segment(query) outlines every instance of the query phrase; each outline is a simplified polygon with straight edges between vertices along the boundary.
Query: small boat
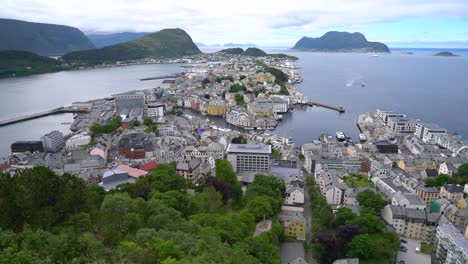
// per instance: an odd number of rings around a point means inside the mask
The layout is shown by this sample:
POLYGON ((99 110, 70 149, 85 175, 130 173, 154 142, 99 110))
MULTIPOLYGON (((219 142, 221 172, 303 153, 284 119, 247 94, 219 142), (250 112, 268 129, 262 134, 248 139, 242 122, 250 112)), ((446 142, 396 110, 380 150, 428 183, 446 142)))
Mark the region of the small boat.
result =
POLYGON ((351 87, 352 85, 352 83, 348 83, 347 82, 346 87, 351 87))
POLYGON ((339 131, 340 132, 336 132, 336 138, 341 141, 345 140, 346 138, 345 134, 343 132, 339 131))
POLYGON ((377 54, 372 54, 372 57, 379 57, 379 55, 377 54))
POLYGON ((367 137, 364 133, 360 133, 362 134, 359 134, 359 138, 361 142, 367 141, 367 137))
POLYGON ((367 85, 363 82, 361 82, 361 86, 364 87, 367 85))
POLYGON ((281 121, 283 118, 283 116, 281 115, 277 115, 277 116, 276 120, 281 121))

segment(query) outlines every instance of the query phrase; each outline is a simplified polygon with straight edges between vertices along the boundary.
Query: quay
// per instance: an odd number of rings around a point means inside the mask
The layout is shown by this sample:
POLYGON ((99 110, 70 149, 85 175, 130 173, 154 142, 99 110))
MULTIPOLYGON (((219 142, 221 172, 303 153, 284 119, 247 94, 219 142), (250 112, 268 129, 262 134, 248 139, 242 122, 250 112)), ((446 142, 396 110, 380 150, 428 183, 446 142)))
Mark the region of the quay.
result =
POLYGON ((326 104, 321 103, 308 100, 300 100, 302 101, 298 101, 294 104, 299 105, 303 105, 313 107, 313 106, 326 108, 329 109, 334 110, 340 113, 344 113, 345 111, 345 109, 343 107, 339 106, 340 107, 333 106, 326 104))
POLYGON ((89 111, 86 109, 80 109, 82 108, 77 109, 72 107, 58 107, 60 108, 56 108, 46 111, 32 114, 13 118, 6 120, 0 121, 0 127, 11 125, 13 124, 22 122, 39 118, 52 115, 66 113, 84 113, 89 111))

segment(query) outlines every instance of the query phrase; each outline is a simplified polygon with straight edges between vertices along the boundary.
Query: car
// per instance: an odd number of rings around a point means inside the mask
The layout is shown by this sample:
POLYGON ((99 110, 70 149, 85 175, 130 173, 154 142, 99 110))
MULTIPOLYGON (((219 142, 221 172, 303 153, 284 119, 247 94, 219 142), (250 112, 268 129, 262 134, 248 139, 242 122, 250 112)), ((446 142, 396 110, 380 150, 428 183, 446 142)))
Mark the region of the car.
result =
POLYGON ((400 242, 403 243, 407 243, 407 241, 403 239, 400 239, 400 242))
POLYGON ((401 248, 400 246, 400 251, 405 252, 407 252, 408 249, 404 246, 402 246, 401 248))
POLYGON ((403 260, 400 260, 399 259, 398 264, 404 264, 407 263, 403 260))

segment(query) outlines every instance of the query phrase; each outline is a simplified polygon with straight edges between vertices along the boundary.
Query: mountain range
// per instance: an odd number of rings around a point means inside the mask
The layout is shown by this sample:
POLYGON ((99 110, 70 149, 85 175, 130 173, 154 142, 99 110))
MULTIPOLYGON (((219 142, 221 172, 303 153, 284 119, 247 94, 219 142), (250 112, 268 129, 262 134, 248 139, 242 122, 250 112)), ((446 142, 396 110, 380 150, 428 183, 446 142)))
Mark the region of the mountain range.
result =
POLYGON ((143 37, 152 33, 148 32, 120 32, 122 33, 100 34, 91 34, 87 35, 87 36, 92 43, 93 43, 95 47, 99 48, 127 42, 130 41, 143 37))
POLYGON ((94 48, 93 44, 79 29, 72 27, 60 25, 49 24, 28 22, 19 20, 7 19, 0 19, 0 50, 18 50, 32 52, 40 55, 51 56, 59 56, 69 52, 94 48))
POLYGON ((101 48, 81 51, 72 52, 67 54, 62 57, 66 62, 88 64, 113 63, 120 61, 137 60, 147 58, 161 59, 174 58, 190 55, 200 54, 201 52, 192 40, 190 36, 182 29, 164 29, 162 30, 131 41, 101 48))
POLYGON ((331 52, 389 52, 389 48, 385 44, 378 42, 369 42, 363 34, 357 32, 355 33, 342 32, 334 31, 330 31, 325 34, 321 37, 317 38, 303 37, 294 45, 293 49, 300 50, 320 51, 331 52))

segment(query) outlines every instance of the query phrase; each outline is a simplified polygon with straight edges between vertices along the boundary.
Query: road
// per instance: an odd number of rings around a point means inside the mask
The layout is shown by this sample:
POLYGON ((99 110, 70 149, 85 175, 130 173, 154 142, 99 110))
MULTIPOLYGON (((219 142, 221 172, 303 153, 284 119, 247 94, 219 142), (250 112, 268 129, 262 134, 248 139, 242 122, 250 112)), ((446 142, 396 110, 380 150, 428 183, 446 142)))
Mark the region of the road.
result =
MULTIPOLYGON (((304 216, 306 220, 307 228, 306 239, 307 241, 311 241, 311 237, 312 217, 312 212, 310 208, 310 202, 308 188, 306 183, 304 186, 304 191, 305 195, 304 200, 305 200, 304 207, 304 216)), ((309 262, 309 264, 317 264, 318 262, 313 258, 311 254, 308 254, 311 256, 307 259, 309 262)), ((308 177, 313 177, 312 175, 308 175, 305 171, 304 173, 304 177, 305 183, 307 178, 308 177)))

